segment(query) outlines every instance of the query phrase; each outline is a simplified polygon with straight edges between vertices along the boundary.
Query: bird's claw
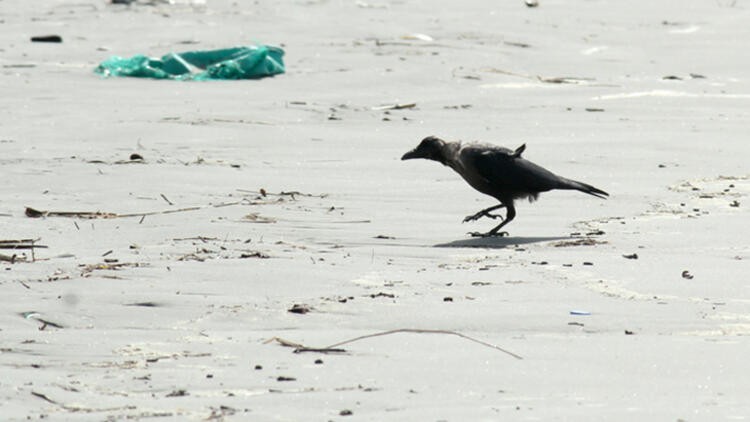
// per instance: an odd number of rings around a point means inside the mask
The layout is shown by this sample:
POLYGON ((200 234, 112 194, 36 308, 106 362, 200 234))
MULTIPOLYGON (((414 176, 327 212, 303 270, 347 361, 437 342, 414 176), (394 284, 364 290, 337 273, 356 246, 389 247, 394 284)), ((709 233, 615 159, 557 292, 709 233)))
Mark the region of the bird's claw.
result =
POLYGON ((505 231, 501 231, 503 232, 489 232, 485 233, 475 232, 469 232, 468 234, 473 237, 487 238, 488 237, 504 237, 509 236, 509 233, 505 231))
POLYGON ((503 220, 502 216, 498 214, 490 214, 489 212, 485 211, 481 211, 477 213, 469 216, 468 216, 463 219, 463 223, 469 222, 471 221, 475 221, 481 218, 482 217, 488 217, 494 220, 495 219, 499 218, 503 220))

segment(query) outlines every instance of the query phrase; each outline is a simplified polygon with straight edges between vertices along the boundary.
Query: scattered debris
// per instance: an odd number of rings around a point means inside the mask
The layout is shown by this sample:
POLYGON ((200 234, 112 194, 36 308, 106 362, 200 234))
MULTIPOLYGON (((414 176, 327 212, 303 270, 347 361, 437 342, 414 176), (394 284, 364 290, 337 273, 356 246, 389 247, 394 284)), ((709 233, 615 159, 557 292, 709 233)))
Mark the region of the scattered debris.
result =
POLYGON ((591 246, 599 244, 606 244, 608 241, 600 241, 587 237, 579 238, 575 240, 567 240, 556 242, 552 244, 555 247, 560 247, 581 246, 591 246))
POLYGON ((129 156, 129 160, 132 161, 142 161, 145 159, 141 155, 137 153, 134 153, 129 156))
POLYGON ((44 394, 33 391, 31 391, 31 394, 36 397, 40 398, 52 404, 59 405, 59 403, 51 399, 47 396, 44 394))
POLYGON ((35 243, 42 239, 37 238, 35 239, 22 239, 4 240, 0 240, 0 249, 27 249, 44 248, 48 248, 44 245, 39 245, 35 243))
POLYGON ((532 46, 531 45, 526 43, 520 42, 516 42, 504 41, 504 43, 505 45, 517 47, 522 48, 529 48, 532 46))
POLYGON ((174 390, 166 395, 165 397, 179 397, 188 396, 189 394, 186 390, 182 389, 178 389, 180 390, 174 390))
POLYGON ((262 252, 258 251, 253 251, 255 252, 248 252, 240 254, 239 258, 241 259, 252 258, 267 259, 271 257, 270 256, 262 252))
POLYGON ((395 294, 382 292, 377 292, 379 293, 370 294, 369 297, 372 298, 384 297, 389 298, 394 298, 396 297, 395 294))
POLYGON ((590 82, 594 81, 594 78, 582 77, 547 77, 537 76, 537 79, 542 82, 548 83, 561 84, 578 84, 586 82, 590 82))
POLYGON ((683 270, 681 274, 682 278, 687 279, 689 280, 694 278, 694 276, 687 270, 683 270))
POLYGON ((740 206, 740 202, 736 200, 735 200, 728 205, 731 207, 738 207, 740 206))
POLYGON ((594 265, 593 262, 591 262, 585 261, 587 262, 583 262, 582 265, 587 266, 592 266, 594 265))
POLYGON ((174 205, 174 203, 172 203, 163 193, 159 195, 161 196, 161 198, 170 205, 174 205))
POLYGON ((26 258, 23 256, 19 256, 15 254, 11 255, 0 254, 0 261, 8 262, 12 264, 16 263, 17 262, 25 262, 26 258))
POLYGON ((83 267, 81 274, 82 276, 86 276, 94 271, 99 270, 119 270, 123 268, 133 268, 144 267, 149 264, 134 262, 125 262, 121 263, 117 262, 105 262, 98 264, 93 264, 85 265, 81 264, 80 267, 83 267))
POLYGON ((684 79, 680 77, 675 75, 668 75, 661 78, 664 80, 681 80, 684 79))
POLYGON ((603 112, 606 110, 602 108, 585 108, 585 111, 590 112, 603 112))
POLYGON ((23 312, 18 314, 25 319, 33 319, 43 324, 39 328, 40 332, 44 330, 49 326, 55 328, 61 329, 65 328, 63 325, 50 321, 41 317, 41 314, 35 311, 29 311, 27 312, 23 312))
POLYGON ((443 300, 445 302, 453 302, 453 298, 451 297, 444 297, 443 300))
POLYGON ((101 212, 68 212, 46 211, 40 211, 27 206, 25 212, 27 217, 33 218, 48 217, 68 217, 89 219, 102 218, 116 218, 117 214, 101 212))
POLYGON ((627 335, 633 335, 636 333, 633 331, 629 330, 625 329, 627 330, 624 330, 624 334, 627 335))
POLYGON ((312 309, 309 305, 303 304, 293 304, 291 308, 287 310, 288 312, 293 313, 301 314, 305 314, 311 311, 312 309))
POLYGON ((636 252, 631 254, 623 254, 622 256, 627 259, 637 260, 639 258, 636 252))
POLYGON ((62 37, 58 35, 45 35, 41 36, 32 36, 31 39, 32 42, 56 43, 62 43, 62 37))
POLYGON ((373 238, 377 239, 395 239, 395 237, 386 235, 378 235, 373 238))
POLYGON ((416 107, 416 103, 405 103, 403 104, 393 104, 373 107, 370 109, 376 111, 389 110, 395 110, 408 109, 416 107))
POLYGON ((341 410, 339 413, 340 416, 349 416, 353 415, 353 413, 352 411, 348 409, 343 409, 345 410, 341 410))
POLYGON ((538 4, 538 0, 524 0, 526 6, 530 8, 533 8, 538 7, 539 3, 538 4))
POLYGON ((260 191, 254 191, 242 189, 237 189, 238 192, 247 193, 257 194, 261 197, 273 196, 284 197, 291 197, 292 200, 296 200, 296 196, 305 197, 319 198, 323 199, 328 197, 328 194, 313 194, 305 193, 297 191, 283 191, 276 193, 269 192, 262 188, 260 191))
POLYGON ((570 313, 570 315, 583 316, 589 316, 592 314, 588 311, 582 310, 572 310, 568 313, 570 313))
POLYGON ((292 377, 282 376, 278 376, 276 380, 279 382, 285 382, 296 381, 296 378, 292 377))
POLYGON ((414 34, 410 34, 402 36, 401 38, 405 40, 415 40, 429 42, 434 41, 433 37, 430 36, 425 34, 419 33, 412 33, 414 34))
POLYGON ((265 224, 270 224, 278 222, 275 218, 262 216, 258 213, 249 213, 243 217, 243 220, 250 222, 265 224))
POLYGON ((322 359, 316 359, 314 362, 314 364, 319 365, 324 363, 322 359))
POLYGON ((142 302, 128 303, 123 305, 125 306, 129 306, 148 307, 158 307, 163 306, 160 304, 155 302, 151 302, 150 301, 146 302, 142 302))

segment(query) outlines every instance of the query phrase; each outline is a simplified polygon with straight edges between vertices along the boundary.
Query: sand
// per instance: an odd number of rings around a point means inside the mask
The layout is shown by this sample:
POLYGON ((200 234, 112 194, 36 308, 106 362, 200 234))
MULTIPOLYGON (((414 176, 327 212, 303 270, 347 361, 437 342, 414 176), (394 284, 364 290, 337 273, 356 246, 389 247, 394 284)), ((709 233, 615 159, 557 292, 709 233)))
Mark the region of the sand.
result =
POLYGON ((750 88, 747 49, 749 11, 745 1, 628 2, 542 0, 536 9, 515 1, 342 1, 237 2, 209 1, 122 5, 96 1, 1 2, 0 79, 1 240, 35 239, 35 251, 0 249, 17 260, 0 264, 0 412, 3 420, 464 420, 712 421, 749 419, 750 303, 748 227, 750 88), (569 191, 545 192, 535 204, 521 203, 507 238, 474 239, 466 232, 490 230, 492 220, 461 224, 462 217, 494 204, 439 163, 398 159, 427 135, 527 148, 525 157, 562 175, 594 185, 611 193, 608 201, 569 191), (258 42, 283 47, 288 73, 269 79, 235 82, 185 82, 99 77, 91 71, 106 57, 228 47, 258 42), (360 336, 396 329, 445 330, 501 347, 523 359, 449 333, 399 333, 349 342, 341 353, 295 352, 277 340, 319 348, 360 336), (119 218, 26 217, 26 206, 43 211, 113 213, 119 218), (30 36, 60 34, 63 43, 31 43, 30 36), (387 111, 383 105, 415 105, 387 111))

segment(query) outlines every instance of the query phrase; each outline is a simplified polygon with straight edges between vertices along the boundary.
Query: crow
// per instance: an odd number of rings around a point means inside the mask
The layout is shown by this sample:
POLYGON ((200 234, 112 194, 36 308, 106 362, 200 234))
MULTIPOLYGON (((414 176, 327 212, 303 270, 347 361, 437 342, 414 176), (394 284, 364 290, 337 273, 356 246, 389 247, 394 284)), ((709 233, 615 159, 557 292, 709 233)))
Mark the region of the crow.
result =
POLYGON ((417 147, 402 156, 402 160, 421 158, 437 161, 453 169, 470 185, 475 189, 498 200, 500 204, 482 210, 463 219, 463 223, 486 217, 494 219, 500 218, 503 222, 486 233, 470 233, 476 237, 502 236, 508 233, 498 231, 513 220, 517 214, 513 203, 517 199, 528 198, 530 202, 536 200, 541 192, 557 189, 577 190, 601 198, 606 198, 610 194, 590 185, 559 176, 521 157, 526 147, 525 143, 515 150, 484 143, 473 143, 449 142, 433 136, 429 136, 423 139, 417 147), (504 206, 507 210, 505 218, 498 214, 489 213, 504 206))

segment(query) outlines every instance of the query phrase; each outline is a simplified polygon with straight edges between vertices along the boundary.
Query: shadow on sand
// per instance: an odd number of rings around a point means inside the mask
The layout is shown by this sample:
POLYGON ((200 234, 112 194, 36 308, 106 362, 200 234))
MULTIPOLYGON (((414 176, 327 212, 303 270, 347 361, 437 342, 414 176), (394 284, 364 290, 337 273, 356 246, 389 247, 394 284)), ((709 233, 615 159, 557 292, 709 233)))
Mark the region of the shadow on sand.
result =
POLYGON ((485 248, 496 248, 498 249, 513 246, 533 243, 553 241, 569 239, 569 236, 555 236, 553 237, 480 237, 456 240, 450 242, 433 245, 436 247, 462 247, 485 248))

